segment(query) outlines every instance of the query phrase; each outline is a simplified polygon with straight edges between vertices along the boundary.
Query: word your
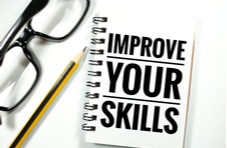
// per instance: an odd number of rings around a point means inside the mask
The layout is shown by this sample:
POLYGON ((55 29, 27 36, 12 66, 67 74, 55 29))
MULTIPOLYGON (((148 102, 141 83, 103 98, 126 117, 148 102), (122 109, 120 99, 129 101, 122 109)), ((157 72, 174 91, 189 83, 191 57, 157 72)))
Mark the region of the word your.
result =
POLYGON ((144 72, 142 69, 138 64, 133 63, 125 64, 120 62, 116 62, 114 67, 113 62, 109 61, 107 61, 107 66, 109 77, 110 83, 109 88, 109 92, 114 93, 116 93, 116 87, 121 87, 122 85, 122 89, 126 94, 131 95, 135 95, 140 91, 138 90, 143 89, 144 94, 148 97, 157 97, 160 93, 162 88, 164 91, 163 97, 166 98, 170 98, 172 92, 174 99, 180 99, 180 95, 178 85, 181 83, 182 79, 182 73, 180 70, 173 68, 166 68, 166 73, 164 76, 163 71, 164 67, 153 67, 150 65, 145 65, 144 72), (133 83, 134 81, 133 86, 130 87, 130 77, 132 77, 133 83), (152 73, 152 69, 155 69, 153 68, 157 68, 157 72, 156 73, 152 73), (155 77, 155 82, 151 81, 151 77, 155 77), (152 85, 154 89, 152 91, 148 89, 152 85), (131 75, 131 71, 135 71, 135 75, 131 75), (119 80, 119 75, 123 75, 121 80, 119 80), (162 81, 165 81, 164 86, 162 86, 162 81), (144 77, 141 76, 144 75, 144 77))

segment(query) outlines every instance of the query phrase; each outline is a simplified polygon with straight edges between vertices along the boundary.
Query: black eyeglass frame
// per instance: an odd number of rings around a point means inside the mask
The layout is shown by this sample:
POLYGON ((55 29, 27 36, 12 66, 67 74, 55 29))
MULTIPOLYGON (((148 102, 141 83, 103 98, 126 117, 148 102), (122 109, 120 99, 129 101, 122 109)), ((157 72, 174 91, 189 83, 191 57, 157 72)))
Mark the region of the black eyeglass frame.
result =
POLYGON ((34 81, 27 93, 17 102, 14 105, 10 106, 0 106, 0 110, 3 111, 11 111, 13 110, 23 102, 31 93, 33 91, 39 80, 41 75, 41 66, 36 56, 33 52, 29 47, 28 45, 31 40, 36 37, 53 42, 60 42, 64 41, 71 36, 83 21, 88 12, 88 11, 90 7, 90 0, 86 0, 86 6, 82 15, 75 26, 65 35, 60 37, 54 37, 34 30, 31 25, 32 21, 32 17, 34 16, 46 6, 49 1, 50 0, 32 0, 30 3, 16 22, 4 39, 5 40, 1 43, 0 54, 0 65, 2 64, 4 57, 7 52, 13 48, 18 46, 22 49, 24 54, 34 67, 36 72, 36 76, 34 81), (11 44, 11 43, 13 39, 19 31, 24 25, 25 27, 21 35, 11 44))

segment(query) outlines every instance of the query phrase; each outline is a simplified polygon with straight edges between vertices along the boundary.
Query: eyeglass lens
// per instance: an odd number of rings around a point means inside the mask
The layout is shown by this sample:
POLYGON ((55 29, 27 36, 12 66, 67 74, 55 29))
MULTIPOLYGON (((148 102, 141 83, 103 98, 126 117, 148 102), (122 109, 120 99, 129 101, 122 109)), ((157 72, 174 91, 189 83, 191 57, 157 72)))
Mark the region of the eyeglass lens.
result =
MULTIPOLYGON (((29 57, 25 51, 29 51, 27 47, 15 46, 8 51, 4 58, 4 61, 0 69, 0 75, 1 77, 0 82, 0 110, 5 110, 1 108, 7 107, 14 106, 24 98, 34 87, 36 83, 37 79, 37 75, 40 75, 39 71, 37 71, 37 67, 33 67, 40 64, 35 61, 31 60, 33 59, 28 60, 28 56, 29 57)), ((59 42, 64 40, 72 34, 79 26, 78 26, 84 18, 87 13, 90 4, 89 0, 84 1, 68 0, 58 0, 54 2, 49 2, 43 11, 39 14, 33 17, 31 22, 29 24, 31 28, 35 33, 30 35, 36 37, 40 37, 46 39, 50 39, 50 41, 55 41, 59 42)), ((20 38, 17 42, 24 39, 25 38, 20 38)), ((22 34, 24 36, 28 36, 23 33, 22 34)), ((18 43, 13 45, 19 45, 18 43)), ((27 44, 27 42, 23 42, 27 44)))
POLYGON ((37 75, 36 71, 34 67, 28 60, 25 56, 22 50, 20 47, 16 47, 14 48, 13 48, 9 51, 8 52, 5 57, 0 72, 1 79, 0 80, 0 106, 10 107, 13 106, 22 99, 31 88, 33 84, 36 79, 36 75, 37 75))

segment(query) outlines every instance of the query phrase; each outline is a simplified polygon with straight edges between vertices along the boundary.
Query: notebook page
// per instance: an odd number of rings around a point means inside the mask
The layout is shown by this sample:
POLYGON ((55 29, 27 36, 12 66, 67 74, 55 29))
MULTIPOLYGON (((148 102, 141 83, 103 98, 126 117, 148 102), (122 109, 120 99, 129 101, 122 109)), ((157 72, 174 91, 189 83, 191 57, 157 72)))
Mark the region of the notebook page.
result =
POLYGON ((101 77, 93 77, 93 81, 100 82, 101 86, 90 90, 99 94, 99 98, 90 101, 91 104, 98 104, 98 109, 89 113, 98 116, 96 120, 89 123, 95 126, 95 131, 87 132, 86 137, 86 141, 96 143, 125 146, 140 147, 165 148, 170 146, 175 148, 183 146, 187 113, 187 108, 189 99, 190 79, 193 51, 194 21, 189 19, 189 17, 182 18, 182 16, 173 14, 151 13, 156 10, 145 9, 137 12, 132 8, 114 7, 102 8, 99 15, 108 17, 108 21, 99 25, 108 29, 105 34, 98 34, 96 38, 105 38, 105 43, 101 45, 96 45, 96 48, 105 50, 104 55, 100 56, 95 56, 94 59, 102 60, 103 66, 93 66, 94 71, 102 71, 101 77))

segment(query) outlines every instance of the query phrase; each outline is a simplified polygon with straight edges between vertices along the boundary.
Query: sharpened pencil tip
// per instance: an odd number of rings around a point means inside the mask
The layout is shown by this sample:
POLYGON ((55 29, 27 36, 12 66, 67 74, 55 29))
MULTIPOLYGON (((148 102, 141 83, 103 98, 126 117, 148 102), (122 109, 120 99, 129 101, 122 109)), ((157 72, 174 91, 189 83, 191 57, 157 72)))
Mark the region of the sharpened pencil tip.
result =
POLYGON ((86 53, 86 51, 87 47, 85 47, 77 56, 72 59, 72 61, 76 62, 74 63, 79 63, 86 53))
POLYGON ((87 49, 87 48, 86 46, 83 50, 84 53, 87 49))

